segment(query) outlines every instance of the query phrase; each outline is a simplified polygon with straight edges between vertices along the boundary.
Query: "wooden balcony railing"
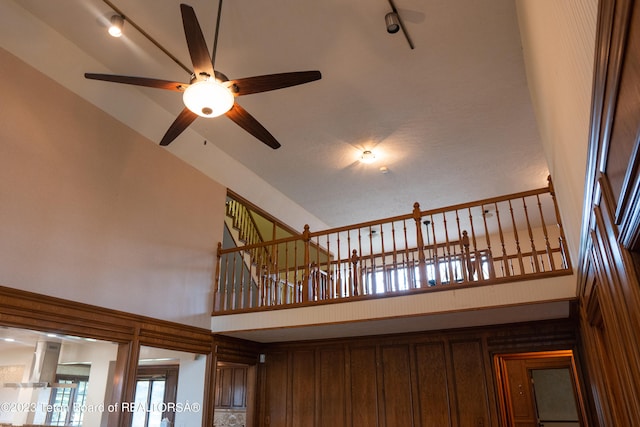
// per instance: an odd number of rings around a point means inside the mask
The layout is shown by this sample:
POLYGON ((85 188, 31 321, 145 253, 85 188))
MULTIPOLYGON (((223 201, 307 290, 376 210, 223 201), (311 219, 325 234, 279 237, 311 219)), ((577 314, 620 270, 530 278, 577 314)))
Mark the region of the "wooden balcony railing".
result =
POLYGON ((390 296, 532 279, 571 273, 571 267, 551 179, 548 187, 444 208, 421 211, 417 202, 410 214, 312 233, 307 225, 301 235, 228 249, 218 246, 217 270, 214 294, 214 315, 324 303, 351 301, 359 299, 390 296))

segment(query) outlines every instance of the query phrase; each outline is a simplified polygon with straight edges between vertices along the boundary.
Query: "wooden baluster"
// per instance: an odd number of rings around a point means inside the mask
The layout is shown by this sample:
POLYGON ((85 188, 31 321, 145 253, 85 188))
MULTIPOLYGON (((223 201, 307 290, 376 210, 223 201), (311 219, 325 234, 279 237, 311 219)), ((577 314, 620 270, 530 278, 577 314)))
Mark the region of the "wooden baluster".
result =
POLYGON ((446 213, 444 212, 442 213, 443 221, 443 225, 445 233, 445 248, 442 249, 446 251, 447 263, 448 281, 451 285, 454 281, 454 274, 451 255, 451 246, 449 238, 448 230, 447 226, 446 213))
POLYGON ((381 275, 383 283, 384 293, 388 293, 392 291, 391 284, 387 272, 385 251, 384 236, 383 224, 380 224, 380 239, 381 247, 380 252, 382 255, 382 275, 381 275))
POLYGON ((520 270, 521 275, 525 274, 523 259, 519 241, 518 232, 514 215, 514 212, 511 200, 508 201, 510 211, 515 241, 517 253, 517 258, 520 270))
POLYGON ((392 251, 393 279, 391 285, 395 293, 396 292, 400 291, 400 285, 398 275, 397 251, 396 235, 395 230, 395 222, 391 222, 392 247, 392 251))
POLYGON ((310 276, 310 236, 309 225, 305 224, 303 233, 304 251, 304 273, 302 295, 302 302, 306 302, 309 301, 310 295, 310 286, 309 282, 310 276))
POLYGON ((285 262, 284 271, 284 282, 279 283, 280 289, 279 296, 281 304, 288 304, 288 290, 290 281, 289 250, 289 241, 284 243, 285 254, 284 258, 285 262))
MULTIPOLYGON (((353 289, 354 275, 354 271, 353 273, 351 262, 349 262, 349 283, 350 281, 348 292, 350 292, 349 296, 353 296, 354 295, 352 291, 353 289)), ((348 254, 352 253, 351 245, 351 241, 350 230, 347 230, 347 250, 348 254)))
POLYGON ((367 285, 369 289, 369 294, 375 294, 377 291, 376 272, 376 266, 374 253, 373 246, 373 236, 374 234, 372 226, 369 226, 369 260, 370 258, 369 274, 366 273, 367 270, 365 270, 365 277, 367 277, 367 285))
POLYGON ((463 282, 465 283, 470 282, 467 266, 467 258, 465 254, 465 250, 463 242, 463 233, 467 232, 462 232, 461 227, 459 215, 459 211, 456 209, 455 211, 457 227, 458 235, 458 240, 460 243, 460 251, 461 269, 463 277, 463 282))
POLYGON ((477 244, 475 230, 471 208, 468 208, 469 219, 470 223, 471 235, 471 243, 473 247, 473 261, 472 259, 473 264, 474 274, 476 280, 482 280, 482 272, 479 258, 481 257, 477 248, 477 244))
POLYGON ((497 224, 498 226, 499 236, 501 244, 502 254, 502 263, 504 275, 508 278, 511 274, 509 267, 509 262, 506 250, 504 236, 503 231, 501 226, 500 213, 497 203, 494 203, 497 224))
POLYGON ((333 278, 333 270, 331 266, 331 250, 330 245, 329 236, 327 233, 326 238, 326 251, 327 261, 326 268, 327 274, 329 299, 335 299, 336 295, 335 294, 335 287, 334 289, 335 284, 333 278))
POLYGON ((471 260, 470 247, 470 242, 467 230, 463 230, 461 243, 462 247, 464 263, 466 267, 467 275, 469 281, 474 281, 474 273, 475 273, 473 264, 471 260))
POLYGON ((248 254, 246 253, 242 260, 243 262, 241 266, 239 278, 233 286, 234 294, 232 301, 232 309, 237 309, 242 308, 242 302, 244 283, 244 279, 247 269, 250 269, 251 263, 251 253, 249 250, 248 254), (247 260, 247 256, 250 258, 247 260))
POLYGON ((540 267, 533 234, 533 230, 532 230, 528 213, 528 209, 525 197, 522 197, 523 207, 530 241, 532 256, 531 254, 532 262, 532 267, 534 272, 540 272, 540 267))
POLYGON ((339 288, 339 294, 341 299, 346 296, 344 291, 345 289, 343 281, 344 277, 342 269, 344 264, 342 260, 341 253, 341 245, 340 234, 336 232, 337 248, 337 281, 337 285, 339 288))
MULTIPOLYGON (((358 227, 358 251, 361 255, 362 253, 362 229, 358 227)), ((363 295, 364 295, 368 294, 367 290, 367 286, 366 273, 363 274, 366 276, 362 278, 361 284, 362 288, 361 290, 363 295)), ((361 269, 364 273, 366 271, 366 260, 362 260, 363 265, 361 265, 361 269)), ((371 240, 371 236, 369 236, 370 241, 371 240)))
POLYGON ((495 275, 492 252, 491 245, 489 230, 487 224, 487 214, 490 212, 482 204, 482 212, 484 227, 484 232, 486 237, 487 255, 488 274, 490 279, 494 279, 495 275))
POLYGON ((404 270, 405 274, 405 278, 408 288, 415 288, 417 287, 413 276, 410 269, 413 269, 413 265, 410 264, 409 245, 408 240, 406 220, 403 220, 404 247, 403 260, 404 270))
POLYGON ((298 244, 299 240, 297 238, 293 243, 293 250, 294 256, 293 254, 294 261, 292 282, 293 288, 293 293, 291 296, 291 301, 295 303, 300 302, 300 291, 298 288, 300 281, 300 266, 298 258, 298 244))
POLYGON ((353 250, 351 259, 352 269, 352 294, 353 296, 357 296, 359 295, 358 290, 358 260, 359 260, 357 252, 354 248, 353 250))
POLYGON ((430 224, 432 232, 431 234, 433 239, 432 246, 432 260, 434 275, 434 280, 436 285, 442 285, 442 280, 440 268, 440 257, 438 253, 438 249, 439 245, 436 233, 435 220, 431 215, 430 224))
POLYGON ((538 208, 539 213, 542 226, 545 244, 545 248, 549 265, 550 271, 555 271, 555 262, 553 258, 553 255, 549 239, 548 232, 546 225, 546 223, 543 212, 542 205, 540 198, 540 195, 536 195, 538 208))
POLYGON ((322 286, 322 282, 320 280, 320 273, 319 275, 320 267, 320 246, 318 241, 319 237, 316 235, 315 246, 315 251, 316 255, 314 263, 316 267, 317 282, 316 285, 316 296, 317 300, 324 300, 324 291, 322 286))
POLYGON ((220 275, 222 274, 221 265, 222 265, 221 260, 221 256, 222 244, 220 241, 217 246, 216 257, 216 272, 214 285, 213 298, 213 311, 215 312, 220 311, 220 288, 221 284, 220 275))

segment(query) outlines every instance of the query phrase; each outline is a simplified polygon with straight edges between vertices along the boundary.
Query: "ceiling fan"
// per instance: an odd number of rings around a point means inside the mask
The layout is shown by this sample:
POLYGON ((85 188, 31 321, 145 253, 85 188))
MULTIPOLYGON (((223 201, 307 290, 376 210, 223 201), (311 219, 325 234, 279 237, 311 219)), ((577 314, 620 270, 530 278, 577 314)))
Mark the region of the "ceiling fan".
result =
POLYGON ((321 79, 320 71, 307 71, 273 74, 230 80, 222 73, 214 69, 216 47, 220 16, 221 0, 220 0, 213 54, 209 55, 205 39, 193 8, 185 4, 180 5, 184 30, 189 52, 193 66, 193 72, 190 83, 186 83, 139 77, 105 74, 85 73, 85 78, 182 92, 185 107, 171 125, 161 140, 160 145, 165 146, 169 144, 177 137, 198 117, 215 117, 223 114, 252 135, 273 149, 280 148, 280 143, 259 122, 235 101, 235 97, 289 87, 321 79))

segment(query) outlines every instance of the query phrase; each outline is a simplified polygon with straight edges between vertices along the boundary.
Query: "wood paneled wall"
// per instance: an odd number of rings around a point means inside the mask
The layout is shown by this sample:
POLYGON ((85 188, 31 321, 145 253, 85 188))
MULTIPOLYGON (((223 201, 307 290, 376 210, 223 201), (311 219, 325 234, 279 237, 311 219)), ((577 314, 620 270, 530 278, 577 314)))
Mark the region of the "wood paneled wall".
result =
POLYGON ((401 335, 389 337, 376 337, 269 345, 265 347, 265 363, 261 364, 259 391, 261 403, 257 419, 259 426, 325 426, 329 427, 366 426, 406 427, 411 426, 500 426, 493 368, 493 354, 497 353, 559 349, 573 349, 576 344, 576 330, 571 320, 528 325, 508 326, 460 331, 401 335))
POLYGON ((640 206, 638 202, 640 181, 640 4, 631 0, 600 0, 589 156, 587 170, 587 191, 579 287, 581 330, 583 353, 590 379, 591 397, 599 426, 640 426, 640 284, 638 280, 640 240, 640 206))

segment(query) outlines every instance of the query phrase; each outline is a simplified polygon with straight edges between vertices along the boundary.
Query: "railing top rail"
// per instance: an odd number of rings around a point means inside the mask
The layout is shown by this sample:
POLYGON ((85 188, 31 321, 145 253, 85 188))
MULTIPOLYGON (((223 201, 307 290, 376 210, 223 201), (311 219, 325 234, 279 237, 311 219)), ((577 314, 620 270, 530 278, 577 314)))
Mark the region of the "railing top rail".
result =
MULTIPOLYGON (((470 202, 453 205, 445 207, 420 211, 420 216, 425 216, 478 206, 494 204, 500 202, 543 194, 551 192, 550 187, 546 186, 541 188, 515 193, 508 195, 493 197, 470 202)), ((308 233, 308 237, 311 238, 353 230, 376 226, 382 224, 405 220, 414 219, 414 213, 405 214, 381 219, 369 221, 308 233)), ((266 242, 248 245, 236 248, 220 249, 219 254, 235 252, 242 250, 250 250, 255 248, 281 244, 298 240, 305 240, 305 234, 297 235, 273 240, 266 242)))
POLYGON ((463 203, 446 207, 426 210, 419 213, 423 216, 431 215, 439 213, 463 209, 477 206, 494 204, 495 203, 543 194, 551 192, 549 187, 542 187, 542 188, 531 190, 515 193, 509 195, 493 197, 472 202, 463 203))

